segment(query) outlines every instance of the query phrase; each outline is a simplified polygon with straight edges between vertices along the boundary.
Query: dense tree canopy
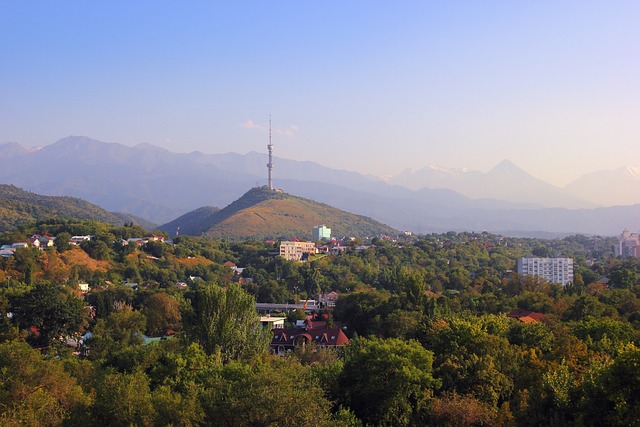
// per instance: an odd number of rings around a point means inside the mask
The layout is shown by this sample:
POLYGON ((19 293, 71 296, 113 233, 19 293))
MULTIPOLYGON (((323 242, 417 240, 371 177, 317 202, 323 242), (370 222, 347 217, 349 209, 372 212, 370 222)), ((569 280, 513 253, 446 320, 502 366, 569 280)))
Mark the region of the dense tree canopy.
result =
POLYGON ((53 284, 44 284, 40 283, 24 293, 13 298, 12 307, 13 316, 19 325, 30 332, 29 340, 40 345, 47 346, 55 340, 71 335, 77 332, 82 332, 87 313, 84 303, 75 297, 67 290, 61 289, 53 284))
POLYGON ((405 341, 393 339, 362 338, 354 341, 345 353, 343 371, 339 378, 340 388, 343 394, 341 398, 344 404, 352 409, 356 415, 366 423, 389 426, 403 426, 420 424, 429 399, 433 394, 433 390, 439 386, 439 381, 432 376, 433 353, 425 349, 416 341, 405 341))
MULTIPOLYGON (((639 423, 640 261, 613 257, 611 238, 572 236, 561 239, 508 238, 487 233, 444 233, 390 240, 385 238, 343 243, 347 249, 338 255, 321 255, 304 264, 276 257, 277 242, 235 242, 182 236, 164 244, 133 224, 120 227, 91 221, 51 220, 0 235, 1 242, 25 241, 30 235, 47 233, 67 240, 70 235, 96 236, 79 246, 57 242, 55 247, 18 249, 14 256, 0 259, 0 424, 5 425, 341 425, 634 425, 639 423), (352 339, 350 347, 334 350, 308 344, 283 358, 267 354, 271 333, 259 327, 254 302, 294 303, 307 298, 321 298, 333 291, 338 295, 336 306, 314 319, 342 329, 352 339), (517 257, 538 255, 574 257, 576 280, 567 287, 514 273, 517 257), (506 316, 514 309, 540 313, 539 320, 520 320, 506 316), (85 294, 79 285, 89 284, 91 290, 85 294), (148 237, 148 243, 126 240, 148 237)), ((308 316, 301 311, 277 314, 290 324, 308 316)))

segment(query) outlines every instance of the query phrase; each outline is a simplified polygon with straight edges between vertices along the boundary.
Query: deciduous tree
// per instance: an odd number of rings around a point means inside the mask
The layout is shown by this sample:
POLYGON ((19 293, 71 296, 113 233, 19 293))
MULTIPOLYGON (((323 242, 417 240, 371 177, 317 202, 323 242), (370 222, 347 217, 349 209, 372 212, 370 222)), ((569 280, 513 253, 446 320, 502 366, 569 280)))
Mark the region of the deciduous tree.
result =
POLYGON ((93 330, 93 336, 88 342, 90 349, 89 356, 93 359, 100 359, 106 357, 115 352, 124 349, 129 346, 141 345, 143 341, 142 335, 146 327, 146 318, 141 312, 133 310, 129 305, 123 305, 122 309, 111 313, 105 318, 98 321, 93 330))
POLYGON ((65 422, 69 423, 74 416, 77 423, 83 423, 81 415, 89 408, 90 400, 88 396, 84 394, 74 379, 65 372, 61 364, 56 359, 44 360, 39 352, 23 342, 12 341, 0 344, 0 425, 9 426, 17 425, 44 426, 60 425, 65 422))
POLYGON ((254 298, 241 289, 237 284, 230 285, 226 290, 216 284, 203 284, 198 290, 192 302, 193 312, 190 313, 190 324, 187 330, 188 337, 192 340, 199 343, 208 354, 218 354, 225 363, 234 360, 246 360, 267 350, 272 334, 269 330, 262 328, 258 321, 254 298))
POLYGON ((343 394, 341 398, 344 404, 352 409, 357 416, 366 423, 384 426, 402 426, 419 424, 429 399, 439 383, 432 375, 433 354, 424 348, 415 340, 406 341, 395 339, 360 338, 353 341, 345 351, 344 360, 344 368, 339 378, 339 383, 343 394))
POLYGON ((123 426, 150 426, 154 424, 155 414, 148 378, 143 372, 137 371, 130 374, 113 372, 107 372, 98 382, 96 389, 96 398, 93 412, 98 425, 123 426))
POLYGON ((14 298, 11 305, 14 317, 22 329, 29 329, 34 328, 32 338, 34 343, 41 345, 48 345, 55 339, 62 338, 82 330, 85 325, 87 312, 85 303, 58 285, 40 283, 24 294, 14 298))
POLYGON ((152 336, 158 336, 166 334, 170 330, 176 331, 180 326, 181 315, 180 310, 180 304, 178 300, 164 292, 160 292, 152 295, 145 300, 145 306, 143 312, 147 320, 147 332, 152 336))

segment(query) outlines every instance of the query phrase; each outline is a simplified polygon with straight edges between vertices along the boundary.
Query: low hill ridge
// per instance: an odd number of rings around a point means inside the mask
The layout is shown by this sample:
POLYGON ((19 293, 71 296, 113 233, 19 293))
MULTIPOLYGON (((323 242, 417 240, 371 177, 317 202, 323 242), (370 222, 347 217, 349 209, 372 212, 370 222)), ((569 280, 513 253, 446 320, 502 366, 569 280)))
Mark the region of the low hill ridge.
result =
POLYGON ((115 225, 123 224, 123 219, 93 204, 78 198, 63 196, 45 196, 26 191, 13 185, 0 184, 0 232, 18 229, 21 226, 31 224, 38 221, 54 218, 61 219, 95 220, 115 225))

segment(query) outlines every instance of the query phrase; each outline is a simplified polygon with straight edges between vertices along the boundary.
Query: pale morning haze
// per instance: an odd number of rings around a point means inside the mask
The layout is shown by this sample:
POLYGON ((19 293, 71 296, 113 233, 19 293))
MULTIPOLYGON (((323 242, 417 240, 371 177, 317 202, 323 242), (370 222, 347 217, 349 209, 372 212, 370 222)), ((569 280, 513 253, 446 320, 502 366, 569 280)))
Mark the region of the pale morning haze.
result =
POLYGON ((529 173, 560 187, 588 172, 640 165, 640 1, 334 1, 312 2, 288 1, 134 1, 87 2, 83 1, 16 2, 4 0, 0 2, 0 142, 16 142, 26 147, 48 145, 71 134, 132 146, 144 142, 178 152, 200 151, 207 153, 266 151, 269 120, 271 114, 276 157, 315 161, 325 166, 379 176, 400 174, 405 168, 418 169, 430 164, 487 171, 507 158, 529 173))

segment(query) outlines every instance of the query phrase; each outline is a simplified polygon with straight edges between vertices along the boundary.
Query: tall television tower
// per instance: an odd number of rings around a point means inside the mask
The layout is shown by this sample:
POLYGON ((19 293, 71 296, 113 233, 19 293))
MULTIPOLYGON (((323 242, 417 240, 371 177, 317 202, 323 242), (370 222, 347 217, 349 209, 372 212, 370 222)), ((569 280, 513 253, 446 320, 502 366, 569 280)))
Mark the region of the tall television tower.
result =
POLYGON ((268 172, 268 183, 269 189, 273 191, 274 190, 273 185, 273 170, 274 166, 272 154, 273 154, 273 145, 271 139, 271 116, 269 116, 269 142, 268 146, 269 158, 269 163, 267 164, 268 172))

